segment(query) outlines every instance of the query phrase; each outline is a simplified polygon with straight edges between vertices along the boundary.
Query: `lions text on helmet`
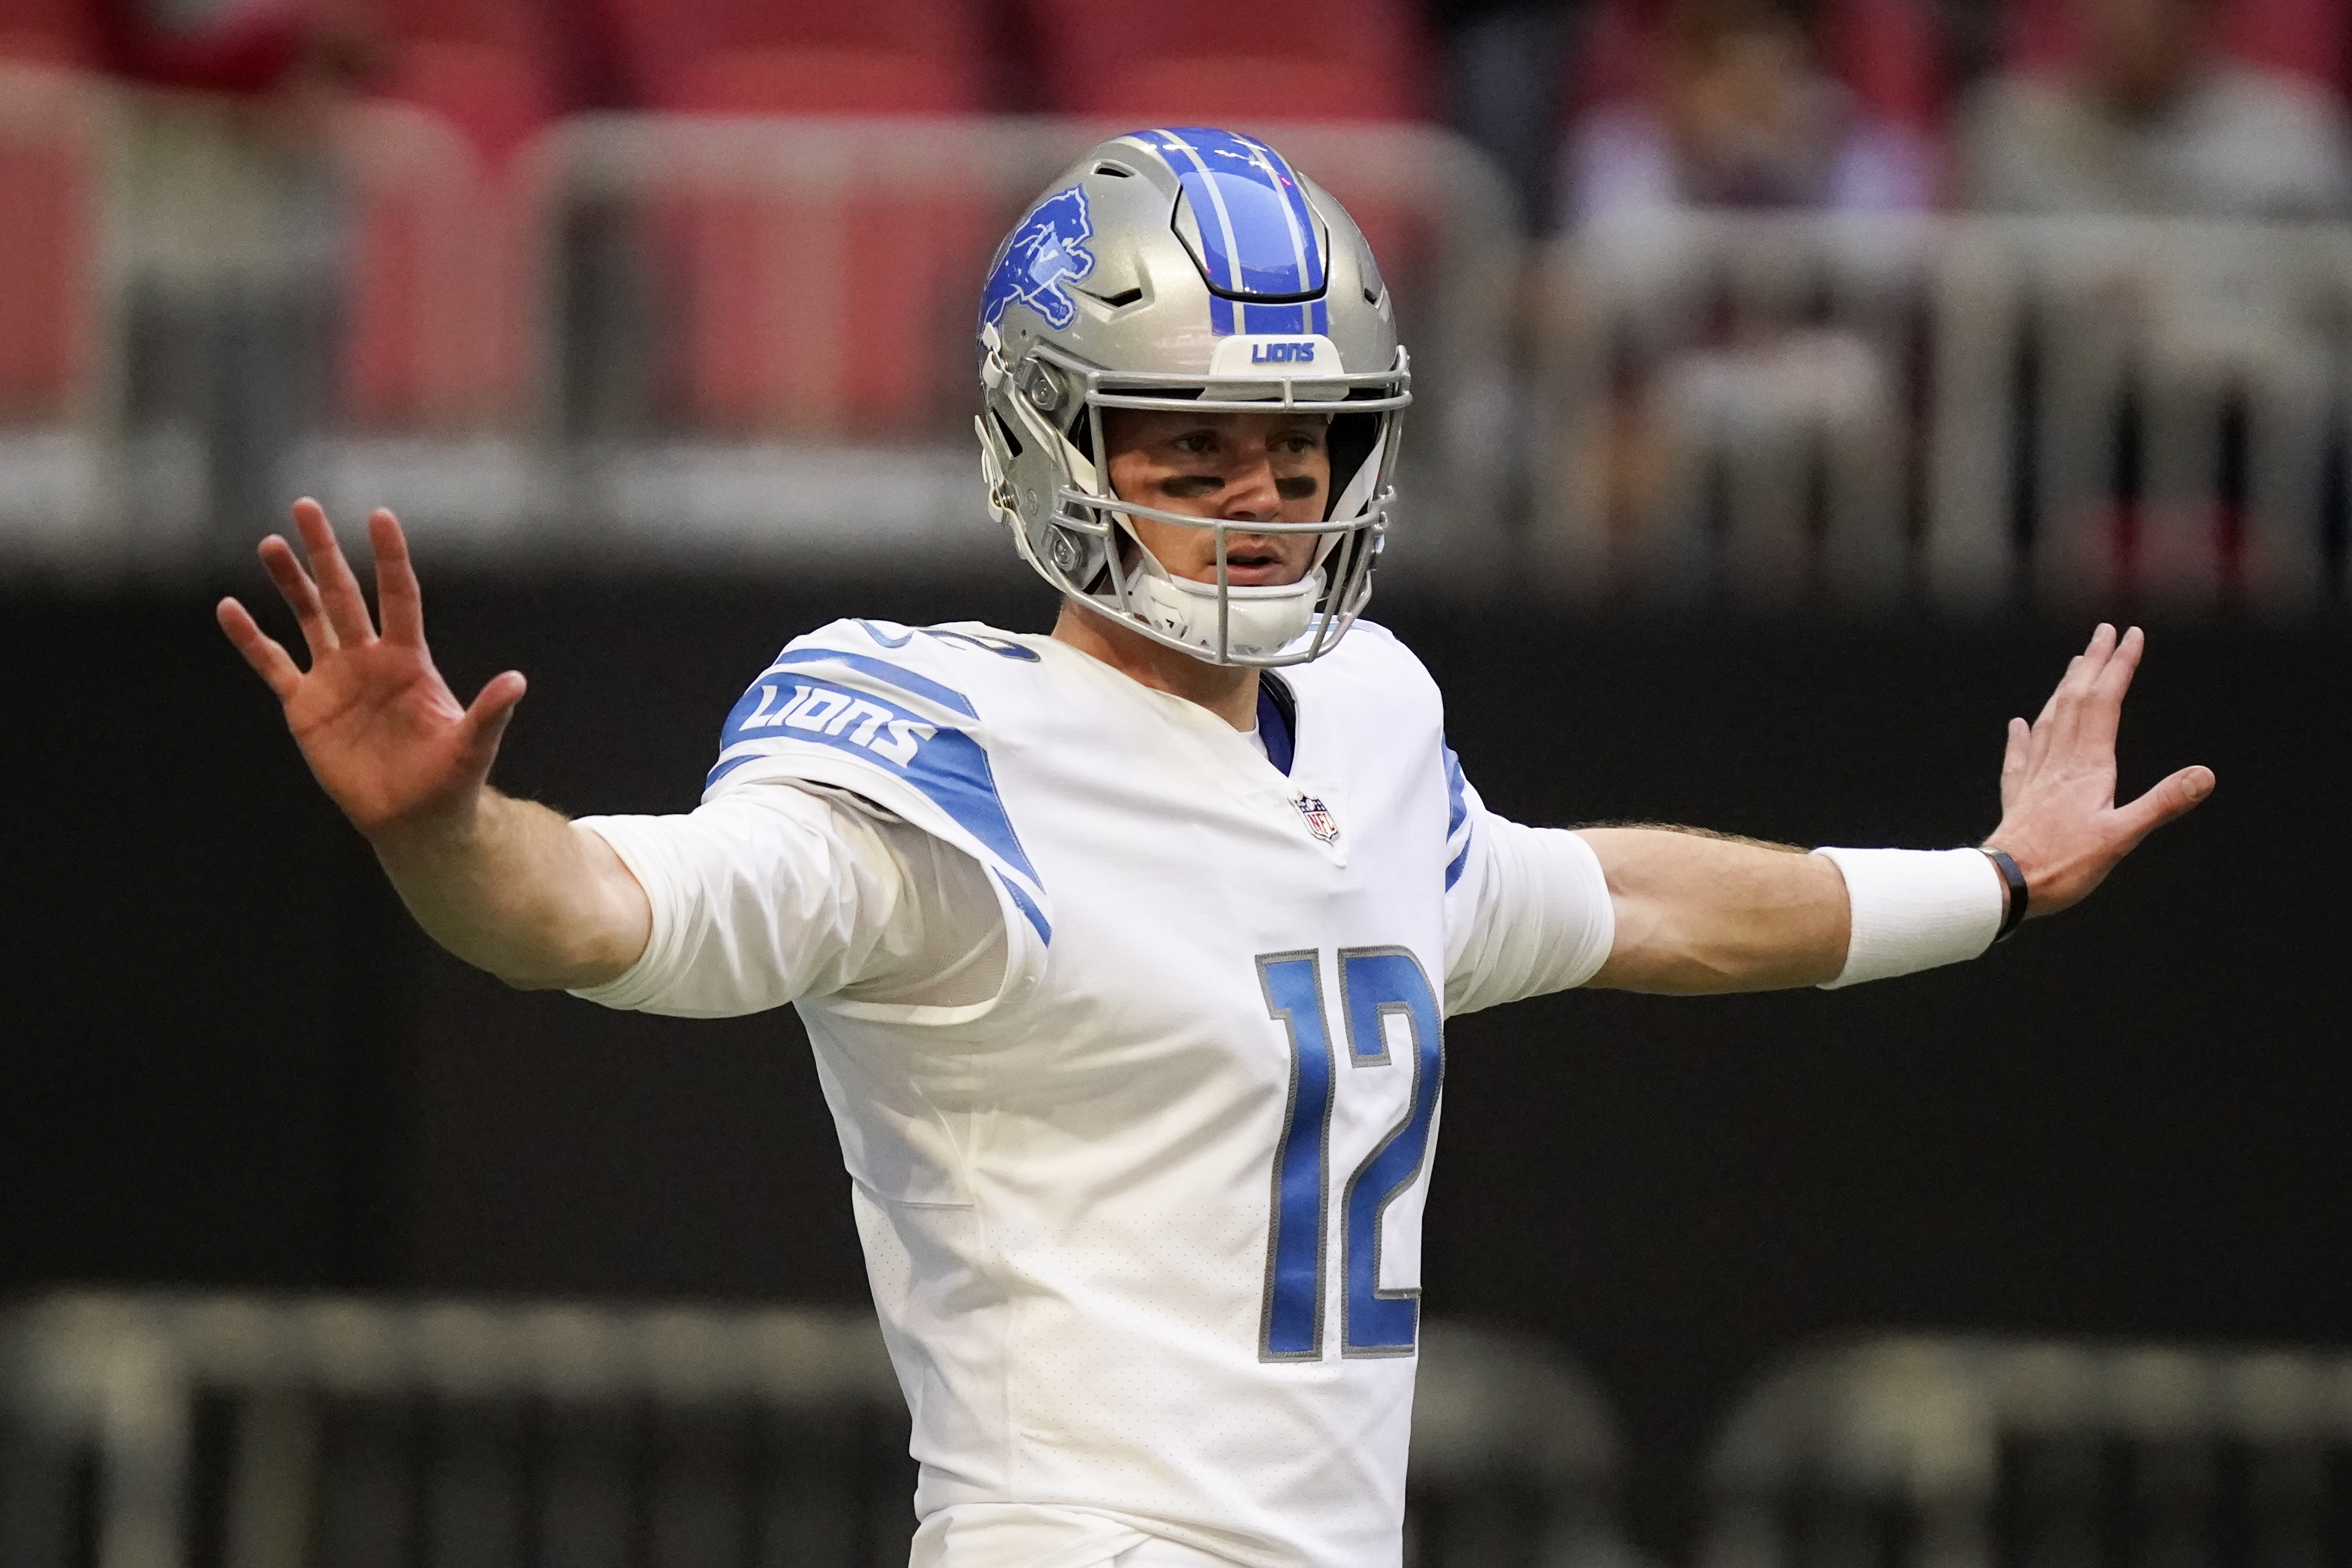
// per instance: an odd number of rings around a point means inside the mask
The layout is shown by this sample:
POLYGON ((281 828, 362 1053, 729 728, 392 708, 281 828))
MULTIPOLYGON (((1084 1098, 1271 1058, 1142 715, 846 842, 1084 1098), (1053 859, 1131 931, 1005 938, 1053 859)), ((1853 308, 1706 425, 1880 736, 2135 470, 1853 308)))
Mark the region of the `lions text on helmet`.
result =
POLYGON ((1097 144, 1058 177, 1003 244, 987 280, 979 325, 985 408, 978 424, 990 503, 1023 556, 1055 588, 1157 642, 1218 665, 1276 666, 1312 660, 1335 645, 1364 607, 1393 502, 1392 474, 1410 380, 1389 297, 1364 237, 1337 202, 1263 142, 1216 129, 1140 131, 1097 144), (1139 445, 1168 458, 1192 437, 1221 448, 1173 479, 1219 482, 1217 492, 1172 486, 1161 462, 1156 489, 1121 487, 1111 454, 1139 445), (1242 493, 1252 484, 1279 501, 1251 505, 1242 493))

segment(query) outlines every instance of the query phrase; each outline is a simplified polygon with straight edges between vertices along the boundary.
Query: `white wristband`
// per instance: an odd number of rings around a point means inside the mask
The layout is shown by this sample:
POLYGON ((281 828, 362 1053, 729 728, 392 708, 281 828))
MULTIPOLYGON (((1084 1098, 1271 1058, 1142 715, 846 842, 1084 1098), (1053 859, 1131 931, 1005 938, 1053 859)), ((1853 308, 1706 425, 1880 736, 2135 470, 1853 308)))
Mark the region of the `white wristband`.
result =
POLYGON ((1814 851, 1836 863, 1844 879, 1851 910, 1851 933, 1844 965, 1825 990, 1898 975, 1977 957, 1990 946, 2002 921, 2004 881, 1987 856, 1975 849, 1925 851, 1824 847, 1814 851))

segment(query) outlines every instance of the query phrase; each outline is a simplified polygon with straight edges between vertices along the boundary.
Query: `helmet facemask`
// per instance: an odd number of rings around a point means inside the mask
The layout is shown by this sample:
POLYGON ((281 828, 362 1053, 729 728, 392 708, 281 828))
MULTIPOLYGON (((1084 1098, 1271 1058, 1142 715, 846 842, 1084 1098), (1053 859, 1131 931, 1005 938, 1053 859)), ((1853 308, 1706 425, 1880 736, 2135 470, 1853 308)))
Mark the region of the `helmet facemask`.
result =
POLYGON ((1021 434, 1057 455, 1061 470, 1043 550, 1031 555, 1033 566, 1065 594, 1167 646, 1218 665, 1275 666, 1312 660, 1335 644, 1364 607, 1392 504, 1396 413, 1404 401, 1402 350, 1394 374, 1223 385, 1206 378, 1109 373, 1040 343, 1010 380, 1025 387, 1021 434), (1327 413, 1326 450, 1332 463, 1323 517, 1301 522, 1202 516, 1120 498, 1108 480, 1107 412, 1118 409, 1202 414, 1327 413), (1315 535, 1317 546, 1297 583, 1240 586, 1230 582, 1226 557, 1233 536, 1315 535), (1212 533, 1217 574, 1205 582, 1174 574, 1153 553, 1133 525, 1138 519, 1212 533))

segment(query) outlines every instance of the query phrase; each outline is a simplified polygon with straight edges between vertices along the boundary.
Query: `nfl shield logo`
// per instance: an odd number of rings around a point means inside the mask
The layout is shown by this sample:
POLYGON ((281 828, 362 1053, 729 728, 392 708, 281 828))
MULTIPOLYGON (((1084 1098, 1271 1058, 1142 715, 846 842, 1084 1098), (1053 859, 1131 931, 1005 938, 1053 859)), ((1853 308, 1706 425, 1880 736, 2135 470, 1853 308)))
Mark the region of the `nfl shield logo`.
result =
POLYGON ((1293 798, 1293 804, 1318 841, 1328 844, 1334 842, 1339 835, 1338 824, 1324 802, 1314 796, 1302 794, 1293 798))

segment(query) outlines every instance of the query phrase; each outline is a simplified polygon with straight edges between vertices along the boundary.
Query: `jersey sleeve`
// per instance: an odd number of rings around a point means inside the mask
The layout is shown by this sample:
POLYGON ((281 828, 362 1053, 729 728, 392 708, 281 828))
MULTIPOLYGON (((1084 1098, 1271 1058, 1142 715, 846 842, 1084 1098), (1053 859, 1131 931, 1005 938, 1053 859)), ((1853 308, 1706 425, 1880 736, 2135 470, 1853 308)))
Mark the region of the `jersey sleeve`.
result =
MULTIPOLYGON (((978 659, 1003 651, 967 636, 920 635, 880 622, 838 622, 788 645, 752 682, 729 716, 703 798, 712 803, 737 790, 782 780, 847 791, 962 852, 979 864, 1006 921, 1012 970, 1027 974, 1041 965, 1052 933, 1050 900, 1002 802, 989 754, 990 736, 982 712, 950 650, 978 659)), ((1006 657, 1035 658, 1015 647, 1006 657)))
POLYGON ((589 817, 574 824, 610 843, 648 896, 653 923, 646 949, 631 969, 604 985, 573 993, 606 1006, 685 1016, 740 1016, 811 996, 908 1009, 967 1013, 992 1001, 1004 981, 1004 942, 997 909, 976 863, 921 831, 841 799, 779 783, 737 790, 682 816, 589 817))
POLYGON ((1615 936, 1613 908, 1599 858, 1586 839, 1572 831, 1529 827, 1488 812, 1464 777, 1450 746, 1444 752, 1450 796, 1446 902, 1448 960, 1445 1005, 1449 1016, 1583 984, 1598 972, 1610 954, 1615 936))

